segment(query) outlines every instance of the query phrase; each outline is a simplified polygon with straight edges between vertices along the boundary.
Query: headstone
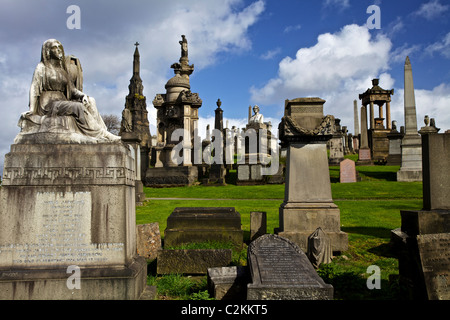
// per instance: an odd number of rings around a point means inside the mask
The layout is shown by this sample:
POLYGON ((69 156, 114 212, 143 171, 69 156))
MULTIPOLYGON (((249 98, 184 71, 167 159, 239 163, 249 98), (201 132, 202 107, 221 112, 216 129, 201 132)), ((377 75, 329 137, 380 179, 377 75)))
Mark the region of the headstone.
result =
POLYGON ((448 300, 450 296, 449 276, 450 262, 450 202, 449 198, 450 186, 448 174, 450 163, 450 133, 440 134, 422 134, 423 192, 423 210, 414 211, 410 210, 401 210, 401 228, 391 231, 391 240, 399 258, 399 272, 401 284, 407 288, 411 299, 448 300))
POLYGON ((223 267, 209 268, 207 275, 208 291, 211 297, 215 298, 217 300, 245 300, 247 296, 247 285, 249 282, 249 275, 248 268, 243 266, 231 266, 229 267, 223 267))
POLYGON ((401 144, 404 133, 398 131, 396 121, 393 121, 391 130, 387 135, 388 140, 389 138, 389 154, 387 160, 386 165, 401 165, 401 144))
POLYGON ((308 239, 308 248, 307 255, 313 267, 317 269, 322 264, 326 264, 331 263, 332 259, 332 250, 331 243, 329 238, 323 231, 320 227, 312 233, 308 239))
POLYGON ((404 71, 404 100, 405 134, 402 140, 401 148, 402 152, 402 163, 400 169, 397 173, 397 181, 422 181, 422 166, 421 143, 421 139, 417 129, 417 123, 415 97, 413 80, 412 69, 409 57, 407 57, 405 62, 404 71))
POLYGON ((250 212, 250 240, 252 241, 256 239, 258 237, 262 235, 267 233, 267 216, 266 212, 250 212))
POLYGON ((137 251, 138 255, 150 260, 156 259, 158 251, 161 249, 161 239, 159 227, 159 223, 156 222, 154 223, 145 224, 141 225, 137 225, 137 251))
POLYGON ((285 114, 279 126, 281 147, 287 147, 285 198, 279 209, 279 227, 276 231, 277 234, 296 243, 302 250, 306 251, 308 238, 319 226, 330 237, 333 251, 345 251, 348 247, 348 235, 340 230, 340 210, 333 202, 331 190, 326 143, 331 137, 334 131, 335 120, 332 115, 323 116, 323 105, 325 101, 319 98, 300 98, 285 101, 285 114))
POLYGON ((349 159, 344 159, 340 164, 340 183, 350 183, 357 182, 358 180, 358 175, 355 167, 355 163, 353 160, 349 159))
POLYGON ((430 234, 418 235, 417 238, 420 260, 423 271, 426 290, 429 300, 450 300, 450 233, 440 233, 436 234, 430 234))
POLYGON ((165 230, 164 243, 164 247, 174 247, 182 244, 194 242, 198 243, 211 241, 222 242, 228 242, 232 243, 237 247, 242 247, 243 239, 243 231, 241 228, 241 218, 239 213, 232 207, 176 207, 167 220, 167 227, 165 230))
POLYGON ((251 282, 247 287, 247 300, 329 300, 333 299, 333 287, 326 283, 320 278, 304 252, 294 243, 289 240, 273 234, 268 234, 262 236, 250 243, 248 250, 248 264, 251 276, 251 282))

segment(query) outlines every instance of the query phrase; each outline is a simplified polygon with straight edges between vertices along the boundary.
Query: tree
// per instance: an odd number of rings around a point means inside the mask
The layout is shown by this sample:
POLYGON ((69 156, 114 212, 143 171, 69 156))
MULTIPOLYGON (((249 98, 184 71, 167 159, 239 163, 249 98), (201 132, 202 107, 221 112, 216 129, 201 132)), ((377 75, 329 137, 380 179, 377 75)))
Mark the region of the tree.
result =
POLYGON ((106 115, 101 115, 102 118, 106 126, 108 131, 113 134, 118 135, 120 128, 120 122, 119 117, 113 114, 108 114, 106 115))

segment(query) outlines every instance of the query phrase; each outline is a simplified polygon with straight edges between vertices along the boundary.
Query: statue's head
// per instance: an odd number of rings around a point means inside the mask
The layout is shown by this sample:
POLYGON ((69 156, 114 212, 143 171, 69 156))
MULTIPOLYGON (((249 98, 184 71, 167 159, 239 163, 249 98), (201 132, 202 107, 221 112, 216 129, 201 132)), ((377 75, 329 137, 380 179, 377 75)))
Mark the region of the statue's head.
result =
POLYGON ((51 60, 59 60, 63 62, 65 58, 64 50, 62 45, 58 40, 54 39, 49 39, 44 42, 42 46, 41 57, 41 62, 45 63, 50 61, 51 60))
POLYGON ((253 108, 254 113, 258 113, 260 110, 258 105, 255 105, 253 108))

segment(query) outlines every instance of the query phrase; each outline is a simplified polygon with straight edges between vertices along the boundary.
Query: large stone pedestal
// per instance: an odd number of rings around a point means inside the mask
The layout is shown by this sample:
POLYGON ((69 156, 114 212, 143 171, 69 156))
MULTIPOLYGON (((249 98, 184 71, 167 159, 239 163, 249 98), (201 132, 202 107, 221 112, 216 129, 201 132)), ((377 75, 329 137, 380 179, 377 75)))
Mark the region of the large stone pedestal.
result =
POLYGON ((198 170, 197 166, 181 166, 177 167, 157 167, 148 169, 146 175, 144 182, 145 186, 150 187, 164 187, 185 186, 189 186, 195 183, 198 179, 198 170))
POLYGON ((397 173, 397 181, 411 182, 412 181, 422 181, 422 153, 421 138, 419 134, 415 135, 405 135, 402 140, 401 149, 401 155, 402 161, 400 170, 397 173))
POLYGON ((120 143, 110 144, 25 144, 13 145, 5 158, 0 210, 0 299, 138 299, 146 287, 146 262, 136 254, 135 190, 135 160, 131 151, 120 143))
POLYGON ((284 203, 280 206, 279 213, 279 222, 280 228, 277 233, 281 236, 289 239, 298 245, 303 251, 307 251, 308 238, 319 226, 330 237, 332 245, 333 251, 345 251, 348 247, 348 235, 340 230, 340 209, 333 203, 328 168, 326 148, 326 144, 311 144, 293 143, 288 147, 285 198, 284 203))

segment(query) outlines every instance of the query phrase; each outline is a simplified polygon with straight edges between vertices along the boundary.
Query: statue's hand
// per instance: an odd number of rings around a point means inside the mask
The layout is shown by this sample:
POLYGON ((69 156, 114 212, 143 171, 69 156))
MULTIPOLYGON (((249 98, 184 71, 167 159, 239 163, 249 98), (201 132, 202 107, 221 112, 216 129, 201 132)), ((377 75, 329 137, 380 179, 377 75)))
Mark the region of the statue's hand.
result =
POLYGON ((87 94, 86 96, 85 94, 82 98, 82 102, 85 106, 89 105, 89 102, 87 94))

